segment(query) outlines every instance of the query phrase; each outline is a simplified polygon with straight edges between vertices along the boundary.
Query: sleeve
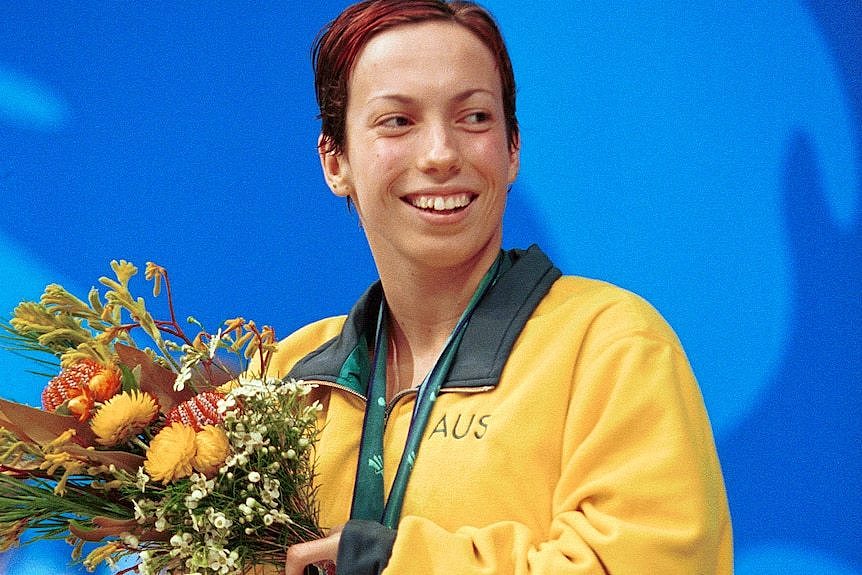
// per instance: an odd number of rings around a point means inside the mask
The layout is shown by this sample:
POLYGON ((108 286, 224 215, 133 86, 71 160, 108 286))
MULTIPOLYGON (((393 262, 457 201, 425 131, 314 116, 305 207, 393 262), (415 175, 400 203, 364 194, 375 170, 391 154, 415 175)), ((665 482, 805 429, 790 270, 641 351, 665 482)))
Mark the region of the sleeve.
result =
MULTIPOLYGON (((728 506, 712 435, 700 393, 682 349, 673 341, 646 333, 631 333, 598 347, 588 361, 577 364, 572 377, 574 382, 561 445, 562 461, 559 477, 551 479, 556 482, 547 532, 537 533, 518 521, 506 521, 448 532, 423 517, 405 516, 399 525, 383 575, 486 575, 490 573, 516 575, 564 575, 661 573, 665 575, 732 574, 732 547, 728 506)), ((518 491, 529 494, 529 486, 521 486, 518 491)), ((356 571, 358 575, 378 571, 356 571)), ((362 551, 354 546, 350 554, 362 551)))
POLYGON ((389 560, 396 535, 396 531, 388 528, 379 523, 365 520, 350 520, 345 525, 341 535, 336 563, 339 572, 354 575, 379 575, 387 565, 389 560))

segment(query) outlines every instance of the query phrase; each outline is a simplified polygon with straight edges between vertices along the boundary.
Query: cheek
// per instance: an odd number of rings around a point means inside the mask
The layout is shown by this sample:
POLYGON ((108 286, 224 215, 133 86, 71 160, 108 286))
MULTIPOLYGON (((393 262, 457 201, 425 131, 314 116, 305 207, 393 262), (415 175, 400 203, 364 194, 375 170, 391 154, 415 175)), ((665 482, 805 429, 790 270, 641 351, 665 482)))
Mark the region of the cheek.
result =
POLYGON ((405 167, 409 161, 409 153, 405 145, 382 139, 370 142, 363 152, 363 177, 369 181, 386 182, 391 180, 404 171, 405 167))
POLYGON ((506 141, 500 138, 491 137, 476 141, 470 149, 472 163, 480 169, 486 178, 491 179, 497 186, 507 186, 511 177, 511 158, 506 141))
POLYGON ((377 161, 382 163, 387 166, 392 165, 402 164, 410 158, 415 147, 410 138, 406 137, 400 138, 379 138, 370 142, 369 149, 371 153, 377 161))

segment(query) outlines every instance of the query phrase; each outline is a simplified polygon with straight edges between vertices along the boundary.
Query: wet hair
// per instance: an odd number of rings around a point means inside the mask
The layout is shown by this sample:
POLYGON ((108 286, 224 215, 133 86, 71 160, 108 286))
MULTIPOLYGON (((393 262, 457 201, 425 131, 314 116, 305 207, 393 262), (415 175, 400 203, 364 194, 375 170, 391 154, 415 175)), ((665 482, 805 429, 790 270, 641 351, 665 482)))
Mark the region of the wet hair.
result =
POLYGON ((475 3, 462 0, 364 0, 349 7, 322 29, 315 41, 312 50, 316 93, 321 123, 321 150, 327 153, 338 154, 343 152, 346 139, 345 126, 349 80, 360 52, 375 35, 401 25, 434 21, 452 22, 469 30, 487 47, 494 58, 500 75, 505 123, 510 151, 518 147, 518 125, 515 110, 515 83, 511 62, 499 27, 489 12, 475 3))

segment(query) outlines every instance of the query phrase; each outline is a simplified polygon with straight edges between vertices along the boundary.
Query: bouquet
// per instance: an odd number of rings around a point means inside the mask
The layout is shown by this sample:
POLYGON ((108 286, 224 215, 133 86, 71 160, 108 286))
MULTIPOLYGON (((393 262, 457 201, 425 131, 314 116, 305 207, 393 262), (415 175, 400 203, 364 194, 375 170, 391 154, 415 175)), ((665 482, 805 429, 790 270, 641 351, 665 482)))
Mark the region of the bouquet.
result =
POLYGON ((18 304, 2 338, 12 351, 43 355, 42 364, 49 366, 40 409, 0 399, 0 550, 40 539, 65 539, 71 543, 71 557, 91 570, 103 562, 112 566, 125 557, 135 564, 120 571, 142 573, 236 574, 267 565, 281 566, 288 545, 321 537, 315 504, 313 448, 316 440, 319 404, 309 401, 311 386, 300 381, 280 381, 266 372, 276 344, 273 330, 239 318, 228 320, 216 333, 208 333, 197 320, 187 319, 197 333, 189 338, 175 316, 168 271, 148 262, 144 278, 152 282, 154 299, 166 288, 167 319, 155 320, 142 297, 133 297, 129 284, 139 269, 125 261, 112 261, 113 277, 101 277, 105 294, 92 287, 85 302, 56 284, 47 286, 39 301, 18 304), (87 554, 82 551, 86 542, 97 542, 87 554))

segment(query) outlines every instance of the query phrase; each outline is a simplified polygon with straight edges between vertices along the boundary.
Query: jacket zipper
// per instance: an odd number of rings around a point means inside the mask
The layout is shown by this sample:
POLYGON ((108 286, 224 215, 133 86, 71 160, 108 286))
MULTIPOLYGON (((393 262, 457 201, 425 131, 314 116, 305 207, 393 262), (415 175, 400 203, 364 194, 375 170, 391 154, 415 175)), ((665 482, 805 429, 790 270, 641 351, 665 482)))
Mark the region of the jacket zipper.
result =
POLYGON ((360 393, 346 386, 339 384, 323 380, 306 380, 306 383, 313 385, 334 388, 343 391, 360 399, 365 402, 367 402, 367 398, 360 393))
MULTIPOLYGON (((392 410, 399 401, 406 396, 416 394, 418 390, 414 387, 409 389, 400 391, 389 401, 386 408, 384 418, 384 426, 386 425, 392 410)), ((462 393, 471 394, 485 392, 494 389, 496 386, 482 386, 480 387, 444 387, 440 389, 440 393, 462 393)))
MULTIPOLYGON (((310 380, 307 382, 313 385, 325 386, 343 391, 358 398, 367 403, 367 398, 363 395, 348 387, 340 384, 322 380, 310 380)), ((388 422, 392 410, 399 401, 407 396, 417 394, 417 389, 415 388, 399 391, 388 403, 384 415, 384 427, 388 422)), ((447 387, 441 388, 440 393, 463 393, 470 394, 486 392, 495 388, 495 386, 488 385, 479 387, 447 387)))

